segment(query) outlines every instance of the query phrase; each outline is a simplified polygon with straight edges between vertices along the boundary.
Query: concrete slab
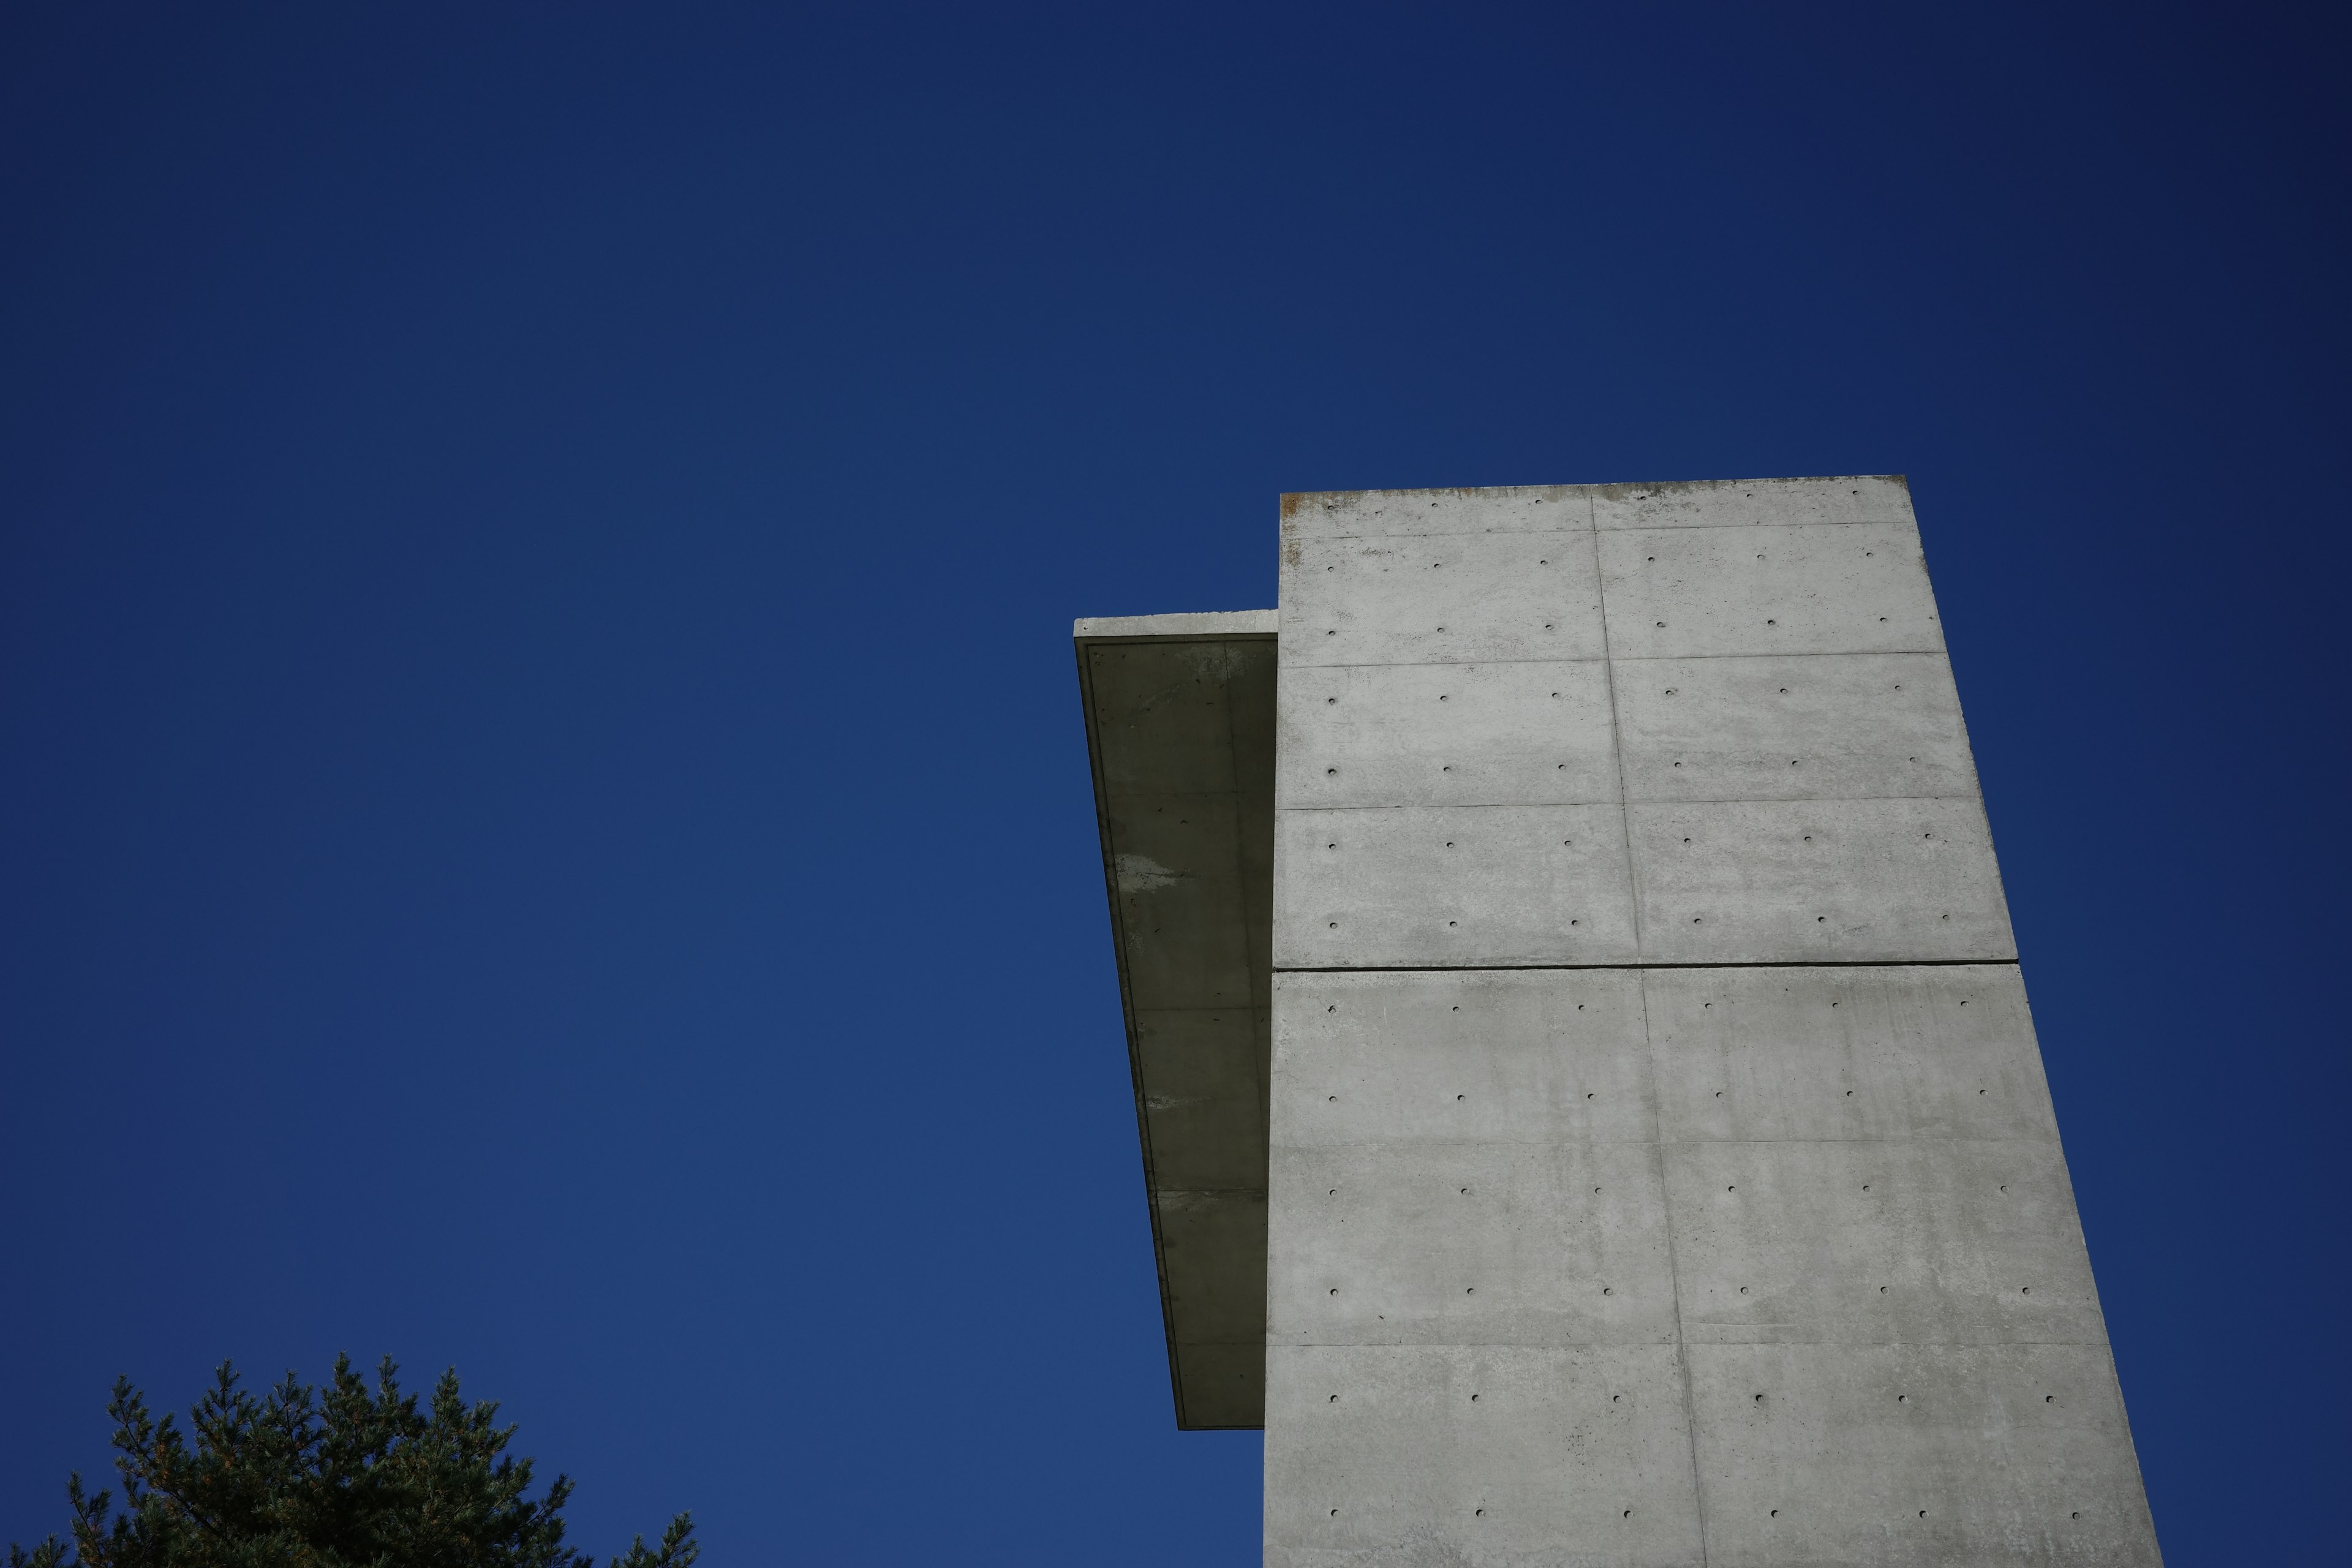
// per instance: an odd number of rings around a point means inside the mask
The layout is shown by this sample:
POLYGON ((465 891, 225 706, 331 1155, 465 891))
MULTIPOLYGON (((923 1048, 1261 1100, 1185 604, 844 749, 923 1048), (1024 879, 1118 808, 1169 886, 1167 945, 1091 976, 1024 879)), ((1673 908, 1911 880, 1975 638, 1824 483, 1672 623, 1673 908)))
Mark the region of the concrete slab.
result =
POLYGON ((1639 973, 1623 969, 1427 971, 1277 973, 1280 1024, 1275 1071, 1281 1085, 1273 1135, 1284 1148, 1307 1150, 1460 1141, 1467 1125, 1487 1141, 1519 1144, 1652 1142, 1657 1135, 1639 973))
MULTIPOLYGON (((1270 1272, 1269 1344, 1502 1344, 1672 1343, 1676 1336, 1675 1285, 1655 1145, 1636 1143, 1541 1144, 1423 1137, 1405 1142, 1275 1151, 1271 1200, 1282 1218, 1270 1236, 1282 1268, 1270 1272)), ((1431 1120, 1470 1124, 1471 1110, 1431 1120)))
POLYGON ((1567 485, 1409 490, 1373 490, 1284 495, 1279 505, 1284 542, 1331 537, 1371 538, 1496 532, 1527 533, 1591 526, 1591 487, 1567 485))
POLYGON ((1981 1343, 2020 1342, 2105 1342, 2104 1330, 2062 1155, 2052 1142, 1902 1140, 1886 1142, 1666 1144, 1664 1159, 1684 1332, 1693 1342, 1981 1343))
POLYGON ((1080 620, 1076 643, 1177 1413, 1183 1427, 1255 1426, 1262 1420, 1274 743, 1275 617, 1272 612, 1080 620))
MULTIPOLYGON (((1943 652, 1944 643, 1916 531, 1906 523, 1790 524, 1764 531, 1721 528, 1601 531, 1597 537, 1608 609, 1610 656, 1617 659, 1841 653, 1943 652)), ((1357 640, 1370 640, 1370 631, 1358 625, 1357 640)))
POLYGON ((1601 612, 1589 516, 1576 507, 1572 530, 1536 533, 1472 533, 1439 538, 1315 538, 1286 542, 1282 582, 1286 668, 1330 665, 1466 663, 1529 659, 1589 660, 1604 658, 1601 612))
POLYGON ((1694 1568, 1703 1561, 1682 1374, 1673 1346, 1517 1347, 1514 1346, 1325 1346, 1269 1348, 1266 1548, 1268 1568, 1500 1564, 1580 1568, 1694 1568))
POLYGON ((1975 799, 1633 804, 1625 808, 1645 962, 1673 963, 1978 961, 2014 958, 2015 950, 1987 825, 1975 799))
POLYGON ((1607 664, 1601 661, 1546 661, 1480 665, 1392 665, 1295 668, 1281 679, 1277 807, 1580 804, 1617 801, 1621 795, 1607 664))
POLYGON ((1914 510, 1904 476, 1839 476, 1820 478, 1597 485, 1589 488, 1597 526, 1603 529, 1679 527, 1739 527, 1843 522, 1912 522, 1914 510))
POLYGON ((2148 1565, 2160 1563, 2109 1354, 2102 1345, 1691 1345, 1687 1351, 1710 1568, 1777 1568, 1794 1563, 1873 1568, 1887 1565, 2148 1565))
MULTIPOLYGON (((1107 689, 1089 693, 1105 840, 1183 1423, 1266 1425, 1266 1563, 1334 1568, 1588 1563, 2153 1563, 2157 1559, 1906 486, 1885 477, 1285 497, 1278 680, 1242 676, 1265 652, 1179 647, 1160 622, 1093 622, 1107 689)), ((1196 645, 1236 626, 1184 623, 1196 645)))
POLYGON ((1664 801, 1976 797, 1977 781, 1948 662, 1941 654, 1890 654, 1622 660, 1615 665, 1616 717, 1622 742, 1624 787, 1631 800, 1664 801))
POLYGON ((1147 1091, 1144 1103, 1157 1179, 1171 1188, 1181 1190, 1257 1190, 1265 1184, 1265 1104, 1259 1070, 1266 1047, 1259 1010, 1247 1005, 1236 1007, 1138 1009, 1134 1018, 1136 1059, 1147 1091))
POLYGON ((1612 805, 1287 811, 1279 814, 1276 963, 1287 968, 1630 963, 1636 953, 1621 809, 1612 805))
POLYGON ((1939 966, 1650 970, 1643 977, 1661 1137, 1671 1142, 1805 1142, 1935 1139, 2057 1142, 2057 1129, 2021 979, 2014 964, 1939 966))

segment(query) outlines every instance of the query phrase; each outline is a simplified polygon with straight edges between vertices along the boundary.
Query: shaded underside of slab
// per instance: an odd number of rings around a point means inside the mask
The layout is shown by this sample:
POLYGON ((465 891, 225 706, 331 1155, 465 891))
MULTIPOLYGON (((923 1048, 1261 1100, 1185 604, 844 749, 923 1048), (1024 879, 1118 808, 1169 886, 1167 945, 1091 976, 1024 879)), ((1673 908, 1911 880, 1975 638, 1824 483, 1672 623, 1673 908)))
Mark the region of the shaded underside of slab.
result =
POLYGON ((1274 611, 1079 620, 1074 632, 1178 1422, 1186 1430, 1263 1426, 1276 670, 1274 611))

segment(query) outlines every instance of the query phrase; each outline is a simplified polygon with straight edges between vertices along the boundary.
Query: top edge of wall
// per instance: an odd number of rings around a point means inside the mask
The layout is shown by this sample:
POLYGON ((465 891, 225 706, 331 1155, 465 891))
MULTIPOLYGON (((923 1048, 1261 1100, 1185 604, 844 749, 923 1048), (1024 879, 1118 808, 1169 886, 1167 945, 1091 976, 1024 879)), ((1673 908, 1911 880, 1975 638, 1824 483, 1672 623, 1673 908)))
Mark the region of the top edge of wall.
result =
POLYGON ((1280 498, 1284 535, 1344 537, 1551 531, 1565 530, 1759 526, 1914 521, 1906 478, 1902 475, 1847 475, 1800 478, 1290 493, 1280 498))

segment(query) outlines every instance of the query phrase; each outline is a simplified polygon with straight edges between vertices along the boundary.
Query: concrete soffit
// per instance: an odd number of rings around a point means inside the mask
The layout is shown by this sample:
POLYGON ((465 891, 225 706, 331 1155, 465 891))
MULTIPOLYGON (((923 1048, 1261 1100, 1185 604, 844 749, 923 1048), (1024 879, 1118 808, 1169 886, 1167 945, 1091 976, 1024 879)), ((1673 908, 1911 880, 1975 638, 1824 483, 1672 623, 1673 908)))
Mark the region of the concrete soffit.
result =
POLYGON ((1276 615, 1267 610, 1077 620, 1074 637, 1178 1426, 1182 1429, 1258 1428, 1264 1425, 1276 615))

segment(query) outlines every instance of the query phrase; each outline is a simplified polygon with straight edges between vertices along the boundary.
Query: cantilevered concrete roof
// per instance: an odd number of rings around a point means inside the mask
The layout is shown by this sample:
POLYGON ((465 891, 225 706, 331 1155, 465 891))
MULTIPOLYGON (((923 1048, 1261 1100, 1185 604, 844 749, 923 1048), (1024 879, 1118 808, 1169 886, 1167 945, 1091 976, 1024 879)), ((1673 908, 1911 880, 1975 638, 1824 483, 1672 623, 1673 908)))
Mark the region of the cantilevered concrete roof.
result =
POLYGON ((1178 1423, 1186 1429, 1262 1426, 1264 1405, 1276 612, 1266 610, 1077 620, 1074 631, 1178 1423))

